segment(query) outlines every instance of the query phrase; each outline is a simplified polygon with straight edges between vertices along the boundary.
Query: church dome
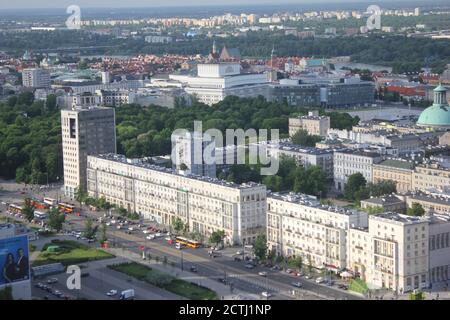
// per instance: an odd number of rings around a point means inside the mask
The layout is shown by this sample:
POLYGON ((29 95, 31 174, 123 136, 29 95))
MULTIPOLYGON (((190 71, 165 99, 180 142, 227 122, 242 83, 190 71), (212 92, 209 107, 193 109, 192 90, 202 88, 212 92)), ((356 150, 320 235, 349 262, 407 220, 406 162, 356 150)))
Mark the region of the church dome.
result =
POLYGON ((431 127, 437 127, 450 128, 450 107, 446 99, 446 93, 447 89, 440 84, 438 87, 434 89, 434 104, 426 109, 422 112, 416 125, 422 126, 431 127))

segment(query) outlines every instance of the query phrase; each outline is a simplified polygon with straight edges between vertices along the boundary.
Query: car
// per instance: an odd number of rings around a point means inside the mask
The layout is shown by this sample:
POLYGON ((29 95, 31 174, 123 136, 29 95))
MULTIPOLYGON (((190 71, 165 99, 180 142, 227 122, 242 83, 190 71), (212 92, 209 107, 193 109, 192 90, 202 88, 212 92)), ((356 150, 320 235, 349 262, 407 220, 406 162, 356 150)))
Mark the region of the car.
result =
POLYGON ((112 289, 106 293, 106 295, 112 297, 110 296, 114 296, 117 295, 118 291, 113 289, 112 289))
POLYGON ((268 298, 272 296, 269 292, 265 291, 261 293, 262 296, 268 298))
POLYGON ((155 239, 155 236, 151 234, 147 236, 146 237, 147 240, 151 240, 155 239))
POLYGON ((338 288, 344 290, 348 290, 348 286, 344 284, 340 284, 339 283, 338 288))
POLYGON ((226 279, 221 277, 220 276, 217 280, 222 283, 226 284, 226 279))
POLYGON ((245 263, 245 268, 250 269, 254 269, 254 265, 252 264, 247 263, 246 265, 245 263))
POLYGON ((264 277, 267 277, 267 272, 264 272, 262 271, 257 274, 264 277))
POLYGON ((191 266, 190 269, 191 272, 197 273, 198 271, 197 267, 195 266, 191 266))
POLYGON ((88 239, 88 243, 92 243, 95 242, 95 239, 88 239))
POLYGON ((52 293, 53 295, 58 297, 63 294, 58 290, 53 290, 52 293))
POLYGON ((47 280, 47 284, 53 284, 58 282, 58 279, 56 278, 51 278, 47 280))
POLYGON ((302 283, 300 282, 292 282, 291 285, 295 287, 300 288, 302 287, 302 283))
POLYGON ((334 281, 330 280, 326 281, 325 280, 325 285, 329 286, 333 286, 334 285, 334 281))
POLYGON ((318 284, 321 284, 325 282, 325 279, 321 277, 317 277, 319 278, 316 278, 315 282, 318 284))
POLYGON ((311 279, 313 278, 309 275, 305 275, 304 278, 307 279, 311 279))
POLYGON ((286 269, 286 273, 291 274, 293 271, 290 269, 286 269))
POLYGON ((111 222, 106 222, 106 226, 111 226, 111 222))
POLYGON ((239 251, 236 252, 236 255, 243 255, 244 253, 244 252, 239 250, 239 251))
POLYGON ((42 287, 42 283, 37 283, 33 285, 35 286, 33 287, 40 288, 42 287))
POLYGON ((151 231, 147 229, 148 230, 143 230, 144 235, 145 234, 149 234, 151 231))
POLYGON ((170 241, 173 239, 170 237, 171 236, 165 238, 166 241, 170 241))
POLYGON ((272 267, 271 270, 276 271, 281 270, 281 267, 277 265, 276 265, 272 267))
POLYGON ((155 238, 158 238, 163 236, 161 232, 160 234, 159 232, 155 234, 155 238))
POLYGON ((240 256, 235 256, 234 259, 234 261, 238 261, 238 262, 242 261, 242 258, 238 257, 240 256))
POLYGON ((128 229, 129 231, 133 231, 136 229, 133 227, 129 227, 128 229))
POLYGON ((118 226, 115 228, 120 229, 123 227, 121 225, 116 225, 118 226))

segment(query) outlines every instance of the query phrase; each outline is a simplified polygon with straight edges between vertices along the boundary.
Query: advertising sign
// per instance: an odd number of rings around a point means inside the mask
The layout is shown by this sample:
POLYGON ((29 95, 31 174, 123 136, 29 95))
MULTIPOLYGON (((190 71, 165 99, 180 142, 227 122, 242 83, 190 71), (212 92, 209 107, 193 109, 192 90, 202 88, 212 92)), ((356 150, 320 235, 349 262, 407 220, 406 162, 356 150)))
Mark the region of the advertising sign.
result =
POLYGON ((17 282, 30 279, 29 257, 28 242, 27 234, 15 237, 0 239, 0 286, 5 284, 17 282))

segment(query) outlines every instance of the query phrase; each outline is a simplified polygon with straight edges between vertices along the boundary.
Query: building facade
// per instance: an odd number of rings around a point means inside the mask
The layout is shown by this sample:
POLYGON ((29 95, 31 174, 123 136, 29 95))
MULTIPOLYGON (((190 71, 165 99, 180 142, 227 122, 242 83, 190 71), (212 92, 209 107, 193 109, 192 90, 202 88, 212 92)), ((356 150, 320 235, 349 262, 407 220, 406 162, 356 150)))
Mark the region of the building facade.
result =
POLYGON ((50 72, 46 70, 38 68, 32 68, 30 69, 24 69, 22 73, 22 83, 24 87, 31 88, 46 88, 50 87, 51 80, 50 79, 50 72))
POLYGON ((226 235, 224 240, 225 244, 234 244, 253 243, 258 235, 265 233, 266 219, 266 190, 265 186, 253 183, 239 185, 207 177, 179 174, 175 170, 147 164, 137 160, 131 160, 119 155, 105 155, 101 156, 88 156, 87 180, 89 196, 97 198, 103 197, 110 202, 126 209, 130 212, 136 212, 144 218, 153 220, 170 227, 175 218, 179 218, 187 225, 190 232, 197 232, 207 240, 213 231, 224 230, 226 235))
POLYGON ((269 250, 286 257, 302 257, 303 263, 320 269, 324 268, 337 271, 347 266, 347 233, 350 227, 367 227, 367 213, 322 205, 314 197, 298 194, 281 195, 273 193, 268 196, 267 201, 267 240, 269 250))
POLYGON ((61 122, 62 136, 63 156, 64 178, 64 191, 67 196, 73 197, 77 188, 82 188, 87 191, 86 178, 87 156, 92 154, 111 153, 116 153, 116 147, 115 112, 113 108, 93 107, 80 107, 68 110, 61 110, 61 122))
POLYGON ((326 137, 330 128, 330 117, 323 116, 319 116, 317 112, 309 112, 308 116, 304 116, 297 118, 289 118, 289 136, 291 137, 300 130, 306 130, 309 135, 314 135, 324 137, 326 137))
POLYGON ((361 173, 368 182, 373 181, 373 164, 379 163, 383 158, 379 154, 371 152, 366 152, 362 150, 340 150, 334 152, 333 167, 335 188, 339 191, 343 191, 348 179, 348 177, 356 173, 361 173))
POLYGON ((372 183, 378 183, 384 181, 390 180, 396 182, 396 186, 397 192, 402 193, 408 192, 412 190, 412 178, 414 170, 414 163, 406 160, 387 159, 377 164, 373 164, 373 178, 372 183))

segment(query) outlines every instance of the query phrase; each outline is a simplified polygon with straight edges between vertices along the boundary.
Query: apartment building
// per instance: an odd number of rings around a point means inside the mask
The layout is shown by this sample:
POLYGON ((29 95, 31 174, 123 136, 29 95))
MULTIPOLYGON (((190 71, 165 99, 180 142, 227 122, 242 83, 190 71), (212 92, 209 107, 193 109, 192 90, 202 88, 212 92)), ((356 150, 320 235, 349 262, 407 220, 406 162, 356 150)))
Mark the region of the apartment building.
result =
POLYGON ((359 201, 362 209, 377 208, 382 208, 384 212, 394 212, 404 214, 406 213, 406 204, 402 196, 399 196, 392 194, 380 197, 375 197, 359 201))
POLYGON ((352 227, 367 227, 367 213, 363 212, 322 205, 314 197, 300 194, 292 194, 283 195, 276 193, 270 193, 267 198, 267 236, 268 248, 280 255, 291 257, 298 256, 302 257, 304 263, 320 269, 325 268, 335 271, 345 268, 347 263, 347 232, 352 227))
POLYGON ((441 195, 442 196, 430 194, 418 191, 420 192, 412 192, 408 193, 403 196, 405 201, 408 208, 412 207, 412 203, 417 203, 422 206, 426 213, 431 213, 449 216, 450 218, 450 197, 441 195))
POLYGON ((402 193, 408 192, 412 190, 412 179, 415 166, 413 162, 402 159, 387 159, 377 164, 373 164, 373 178, 372 183, 378 183, 383 181, 390 180, 396 182, 396 186, 397 192, 402 193))
POLYGON ((416 166, 412 179, 412 190, 423 190, 437 190, 442 192, 446 192, 450 191, 450 169, 443 166, 438 162, 429 162, 416 166))
POLYGON ((380 154, 372 152, 367 152, 363 150, 353 150, 347 149, 334 152, 333 167, 335 187, 338 191, 343 191, 350 175, 357 173, 361 173, 368 182, 373 181, 373 165, 381 162, 382 158, 380 154))
POLYGON ((73 197, 77 188, 81 187, 86 191, 86 177, 87 155, 106 153, 116 153, 116 147, 115 112, 113 108, 107 108, 91 106, 89 107, 78 107, 68 110, 61 110, 61 121, 64 175, 64 191, 66 196, 73 197))
POLYGON ((24 69, 22 72, 22 83, 24 87, 31 88, 46 88, 50 87, 50 72, 47 70, 42 69, 38 68, 32 68, 28 69, 24 69))
POLYGON ((253 243, 257 235, 266 233, 266 190, 265 186, 253 183, 244 184, 240 185, 212 178, 186 174, 181 174, 174 170, 145 163, 141 160, 134 160, 126 159, 123 155, 112 155, 88 156, 87 183, 89 196, 97 198, 104 197, 108 201, 124 208, 131 212, 135 212, 147 219, 153 220, 165 225, 170 226, 174 218, 179 218, 186 223, 190 232, 198 232, 207 239, 212 232, 219 230, 224 230, 226 235, 224 242, 230 245, 236 245, 246 243, 253 243))
POLYGON ((401 293, 429 286, 429 238, 430 222, 428 217, 413 217, 394 213, 370 214, 367 229, 351 228, 348 234, 348 269, 358 275, 368 284, 369 288, 387 288, 401 293))
POLYGON ((330 128, 330 117, 323 116, 319 116, 317 111, 309 112, 308 116, 304 116, 297 118, 289 118, 289 133, 290 137, 291 137, 300 130, 306 130, 309 135, 315 135, 323 137, 327 137, 327 133, 330 128))
POLYGON ((118 89, 114 90, 95 90, 95 94, 100 97, 100 103, 105 106, 120 106, 126 104, 133 104, 136 100, 136 95, 135 91, 129 90, 125 90, 118 89))
POLYGON ((303 166, 307 168, 312 165, 318 166, 324 171, 328 179, 333 179, 333 150, 329 149, 321 149, 310 147, 303 147, 285 142, 274 145, 268 144, 268 152, 269 156, 279 159, 283 156, 288 156, 294 158, 297 164, 303 166))

